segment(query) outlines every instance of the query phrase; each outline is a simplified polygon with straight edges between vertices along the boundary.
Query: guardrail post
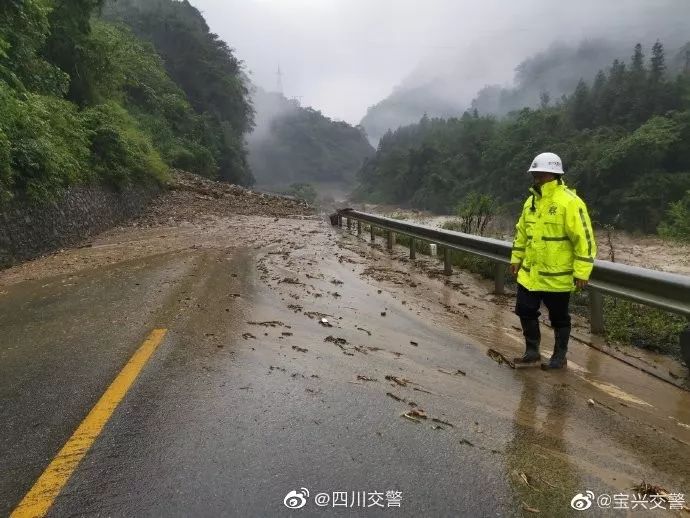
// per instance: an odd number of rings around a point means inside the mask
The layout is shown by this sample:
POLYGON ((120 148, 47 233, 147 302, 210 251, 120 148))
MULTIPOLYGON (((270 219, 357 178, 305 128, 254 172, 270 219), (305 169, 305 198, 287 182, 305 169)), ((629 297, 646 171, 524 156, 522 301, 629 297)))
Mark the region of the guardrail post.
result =
POLYGON ((504 294, 505 292, 504 285, 505 287, 505 278, 506 268, 504 264, 499 262, 494 264, 494 276, 495 288, 494 292, 497 294, 504 294))
POLYGON ((357 235, 361 235, 362 231, 362 225, 360 220, 357 220, 357 235))
POLYGON ((387 248, 388 250, 392 250, 395 243, 395 234, 394 232, 389 230, 388 232, 387 230, 387 248))
MULTIPOLYGON (((624 298, 673 313, 690 316, 690 279, 686 276, 663 272, 655 272, 635 267, 612 264, 605 261, 598 261, 595 265, 595 275, 587 293, 590 307, 590 327, 593 335, 605 333, 604 297, 624 298)), ((506 273, 496 262, 504 262, 510 257, 511 243, 506 241, 489 240, 480 236, 463 235, 413 224, 352 210, 340 209, 333 215, 335 225, 343 227, 342 217, 348 217, 348 228, 354 221, 358 222, 357 229, 358 233, 369 226, 372 246, 376 246, 376 234, 384 235, 389 249, 393 248, 398 233, 410 239, 410 258, 415 260, 417 239, 424 243, 424 251, 428 245, 431 256, 436 257, 440 252, 436 245, 443 247, 444 274, 452 274, 451 258, 453 249, 491 260, 496 294, 505 291, 506 273), (363 225, 360 231, 360 217, 363 225)), ((680 346, 684 360, 690 364, 690 320, 687 328, 681 333, 680 346)))
POLYGON ((688 369, 690 369, 690 319, 685 329, 680 336, 680 343, 681 355, 688 369))
POLYGON ((603 294, 595 289, 590 288, 589 291, 590 319, 590 330, 592 334, 603 334, 605 330, 604 324, 603 303, 603 294))

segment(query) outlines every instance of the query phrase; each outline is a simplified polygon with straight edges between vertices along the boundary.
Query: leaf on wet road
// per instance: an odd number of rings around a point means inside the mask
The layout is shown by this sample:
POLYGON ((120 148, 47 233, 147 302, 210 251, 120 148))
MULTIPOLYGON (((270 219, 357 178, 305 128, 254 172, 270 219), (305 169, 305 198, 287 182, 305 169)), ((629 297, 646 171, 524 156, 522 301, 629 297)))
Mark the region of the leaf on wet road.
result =
POLYGON ((643 481, 639 484, 635 485, 632 489, 638 494, 646 496, 660 496, 663 498, 670 494, 668 490, 658 485, 653 485, 643 481))
POLYGON ((487 350, 487 355, 495 361, 500 364, 506 364, 512 368, 515 369, 515 364, 510 360, 502 353, 492 348, 487 350))
POLYGON ((279 284, 282 283, 300 285, 305 285, 299 281, 300 280, 296 278, 292 278, 286 277, 279 281, 279 284))
POLYGON ((267 321, 261 322, 249 321, 248 324, 251 325, 269 327, 286 327, 290 328, 290 326, 286 326, 283 322, 277 321, 267 321))
POLYGON ((387 392, 386 395, 397 401, 401 402, 405 402, 406 401, 402 398, 390 392, 387 392))
POLYGON ((401 416, 407 419, 416 423, 420 423, 423 421, 410 413, 412 412, 408 412, 401 414, 401 416))
POLYGON ((534 486, 532 477, 527 475, 525 472, 515 470, 513 472, 513 476, 520 481, 530 488, 536 491, 540 490, 534 486))
POLYGON ((524 502, 522 504, 522 509, 527 512, 534 513, 539 513, 542 512, 538 509, 531 507, 524 502))
POLYGON ((450 375, 459 375, 466 376, 465 372, 459 369, 457 369, 454 371, 447 370, 445 369, 440 369, 439 367, 438 371, 445 374, 450 375))
POLYGON ((408 383, 409 380, 399 378, 395 376, 390 375, 386 375, 385 378, 386 380, 391 381, 400 386, 406 387, 408 383))

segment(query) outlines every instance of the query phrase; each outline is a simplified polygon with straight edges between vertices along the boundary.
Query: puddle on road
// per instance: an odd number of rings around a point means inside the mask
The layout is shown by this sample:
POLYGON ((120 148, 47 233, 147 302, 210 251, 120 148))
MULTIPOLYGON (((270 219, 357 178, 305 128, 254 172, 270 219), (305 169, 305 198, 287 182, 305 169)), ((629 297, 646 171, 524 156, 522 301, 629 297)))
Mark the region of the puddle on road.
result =
MULTIPOLYGON (((558 483, 560 495, 552 492, 550 502, 559 502, 565 494, 586 482, 595 479, 624 490, 624 481, 637 484, 642 476, 675 477, 675 481, 688 479, 688 468, 675 459, 690 438, 682 424, 690 411, 690 395, 586 346, 574 342, 569 359, 567 372, 555 373, 513 371, 499 366, 489 369, 479 363, 461 366, 470 376, 485 372, 489 377, 481 388, 473 387, 463 396, 485 402, 499 414, 504 413, 492 400, 492 383, 498 387, 506 376, 514 376, 514 382, 523 383, 523 393, 516 403, 514 393, 506 392, 501 397, 500 408, 506 409, 515 401, 517 406, 513 419, 518 444, 515 448, 515 458, 522 459, 532 473, 550 473, 558 483), (552 456, 534 449, 541 442, 551 446, 552 456), (603 402, 603 406, 591 409, 586 402, 591 398, 603 402), (655 394, 650 403, 637 394, 655 394), (532 388, 526 387, 533 375, 537 378, 532 388), (600 376, 597 380, 588 379, 592 372, 600 376), (535 399, 529 390, 543 393, 535 399)), ((500 305, 493 304, 495 297, 486 294, 491 288, 488 283, 464 272, 456 272, 450 280, 436 275, 437 265, 426 259, 408 265, 408 271, 401 270, 401 263, 407 261, 403 249, 388 253, 371 247, 345 234, 341 238, 342 248, 357 254, 362 248, 370 259, 384 265, 367 270, 376 272, 375 283, 396 299, 402 299, 422 318, 426 317, 440 327, 447 327, 470 336, 479 342, 478 349, 497 347, 508 356, 522 353, 523 342, 519 329, 511 332, 512 304, 502 300, 500 305), (461 285, 462 289, 448 289, 448 283, 461 285), (461 317, 471 307, 470 319, 461 317)), ((550 492, 548 481, 537 483, 541 491, 550 492)), ((551 332, 546 328, 543 333, 544 342, 551 340, 551 332)), ((523 461, 513 459, 508 463, 520 465, 523 461)), ((567 507, 575 491, 563 503, 567 507)))
POLYGON ((618 387, 614 385, 602 382, 591 380, 585 380, 589 383, 606 393, 617 399, 638 405, 652 407, 652 405, 627 393, 618 387))
MULTIPOLYGON (((252 394, 259 394, 263 382, 275 390, 265 400, 266 409, 302 404, 315 413, 322 411, 311 402, 342 399, 345 385, 390 403, 390 416, 381 414, 382 423, 391 418, 396 435, 408 433, 397 426, 403 403, 385 395, 390 390, 454 425, 442 433, 480 455, 496 455, 519 498, 543 512, 567 508, 571 497, 585 486, 621 489, 645 475, 681 492, 680 481, 690 479, 690 468, 682 462, 684 447, 672 437, 690 440, 687 424, 690 396, 656 382, 653 405, 634 395, 619 378, 644 375, 600 354, 595 362, 578 350, 568 372, 546 374, 538 370, 527 373, 499 366, 486 357, 486 348, 496 345, 509 355, 521 353, 522 339, 519 331, 508 331, 517 320, 508 307, 495 305, 487 284, 466 273, 455 274, 452 281, 462 288, 446 285, 437 265, 432 269, 401 262, 359 240, 344 238, 318 221, 283 221, 278 228, 261 218, 246 218, 247 229, 237 234, 238 224, 217 224, 211 235, 200 238, 209 247, 232 256, 248 234, 261 235, 252 245, 261 258, 254 264, 251 252, 231 266, 208 262, 227 278, 236 273, 250 278, 246 268, 257 269, 253 285, 228 286, 220 279, 200 283, 198 299, 205 307, 192 306, 188 341, 198 347, 195 337, 204 336, 213 370, 223 380, 216 390, 219 400, 231 405, 238 395, 229 390, 240 368, 244 377, 251 376, 252 394), (588 407, 587 400, 593 392, 638 406, 648 413, 624 413, 634 409, 588 407), (292 327, 289 336, 281 329, 251 327, 247 322, 283 321, 292 327), (352 346, 345 351, 323 340, 329 335, 345 338, 352 346), (415 381, 407 387, 391 387, 386 375, 415 381), (303 383, 306 401, 284 398, 303 383), (350 383, 359 376, 377 380, 359 386, 350 383), (583 376, 590 372, 609 381, 589 381, 583 376), (655 428, 654 416, 662 418, 668 427, 655 428), (319 324, 323 314, 334 327, 328 329, 319 324), (460 368, 467 375, 451 376, 437 369, 453 372, 460 368), (232 356, 225 356, 234 335, 236 341, 232 356), (245 340, 241 333, 253 332, 258 338, 245 340), (298 283, 279 281, 294 278, 298 283)), ((354 412, 368 411, 356 394, 347 401, 354 412)), ((184 239, 173 237, 175 246, 184 239)), ((243 381, 238 390, 250 384, 243 381)))

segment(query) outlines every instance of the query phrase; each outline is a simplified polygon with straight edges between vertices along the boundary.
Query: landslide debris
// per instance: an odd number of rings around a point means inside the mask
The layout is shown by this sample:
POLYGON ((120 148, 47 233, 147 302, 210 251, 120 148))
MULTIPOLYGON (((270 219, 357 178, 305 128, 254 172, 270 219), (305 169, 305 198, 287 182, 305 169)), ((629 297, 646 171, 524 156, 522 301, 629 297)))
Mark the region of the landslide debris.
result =
POLYGON ((145 212, 138 220, 138 224, 150 226, 169 224, 173 222, 195 222, 201 218, 210 216, 225 217, 232 215, 243 215, 277 217, 311 216, 315 214, 314 208, 310 206, 304 201, 285 196, 256 192, 237 185, 213 181, 198 175, 180 171, 175 171, 168 186, 168 190, 151 203, 145 212))

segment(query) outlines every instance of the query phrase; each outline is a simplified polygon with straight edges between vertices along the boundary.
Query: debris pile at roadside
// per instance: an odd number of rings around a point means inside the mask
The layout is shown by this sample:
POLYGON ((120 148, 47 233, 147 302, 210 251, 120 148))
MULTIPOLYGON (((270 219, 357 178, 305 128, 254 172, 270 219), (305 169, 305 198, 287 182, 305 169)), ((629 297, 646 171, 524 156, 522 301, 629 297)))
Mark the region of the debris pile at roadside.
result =
POLYGON ((184 221, 193 222, 208 216, 224 217, 232 215, 250 215, 270 217, 312 216, 315 210, 304 201, 289 197, 252 191, 239 186, 215 181, 190 173, 175 171, 166 192, 153 201, 145 212, 136 222, 141 225, 157 225, 175 223, 184 221))

